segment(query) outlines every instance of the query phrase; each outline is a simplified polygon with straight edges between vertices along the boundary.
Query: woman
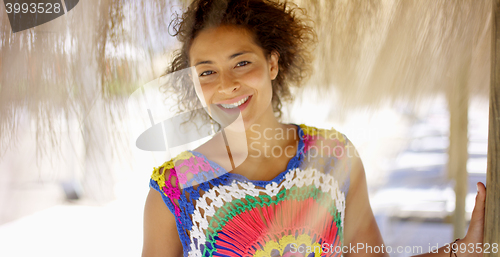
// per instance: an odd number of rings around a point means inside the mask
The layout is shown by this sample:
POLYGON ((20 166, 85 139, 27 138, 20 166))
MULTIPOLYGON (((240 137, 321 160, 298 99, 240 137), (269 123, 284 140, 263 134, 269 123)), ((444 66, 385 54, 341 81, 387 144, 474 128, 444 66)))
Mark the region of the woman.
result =
MULTIPOLYGON (((361 161, 350 141, 342 134, 334 130, 323 130, 303 125, 283 124, 278 121, 282 100, 290 98, 289 85, 300 86, 310 70, 310 47, 316 38, 301 9, 282 3, 260 0, 195 0, 175 26, 182 47, 167 73, 174 73, 192 67, 196 87, 185 91, 183 100, 196 93, 199 99, 196 103, 181 101, 184 106, 203 105, 215 121, 220 114, 233 117, 229 123, 220 122, 223 129, 211 140, 193 151, 185 152, 154 170, 145 207, 143 256, 320 256, 388 256, 369 203, 365 175, 361 161), (236 124, 240 117, 243 130, 227 124, 236 124)), ((482 243, 485 189, 479 182, 475 208, 467 236, 455 243, 482 243)), ((435 255, 450 256, 450 250, 444 247, 435 255)), ((471 253, 458 254, 464 256, 471 253)))

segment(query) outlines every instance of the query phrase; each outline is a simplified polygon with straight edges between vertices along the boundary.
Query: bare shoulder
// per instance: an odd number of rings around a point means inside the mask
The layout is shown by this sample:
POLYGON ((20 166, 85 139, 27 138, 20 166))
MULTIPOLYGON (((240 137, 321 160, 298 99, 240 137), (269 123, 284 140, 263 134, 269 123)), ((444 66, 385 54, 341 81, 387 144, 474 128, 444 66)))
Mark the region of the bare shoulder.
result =
MULTIPOLYGON (((369 201, 366 177, 364 168, 361 159, 351 142, 347 142, 346 147, 352 148, 352 153, 348 157, 351 163, 350 180, 351 181, 349 191, 346 198, 345 236, 345 243, 356 245, 360 243, 364 245, 368 245, 373 247, 378 246, 383 246, 383 240, 371 208, 369 201)), ((382 252, 383 253, 375 254, 365 249, 355 253, 348 253, 344 256, 388 256, 382 252)))

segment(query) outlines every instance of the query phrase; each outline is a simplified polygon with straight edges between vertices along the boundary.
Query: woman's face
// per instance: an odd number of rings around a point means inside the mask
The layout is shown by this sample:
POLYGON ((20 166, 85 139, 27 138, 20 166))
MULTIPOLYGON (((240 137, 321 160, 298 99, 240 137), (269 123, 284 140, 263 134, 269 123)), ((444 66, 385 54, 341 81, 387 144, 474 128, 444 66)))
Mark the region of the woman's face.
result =
POLYGON ((275 118, 271 102, 272 98, 272 86, 271 81, 275 79, 278 73, 278 55, 274 53, 266 57, 262 48, 255 43, 251 34, 248 30, 232 26, 222 26, 215 28, 205 29, 195 38, 189 51, 189 57, 190 65, 195 67, 203 94, 204 100, 209 108, 217 108, 221 110, 209 110, 214 111, 232 113, 240 109, 246 128, 257 123, 266 123, 268 119, 275 118))

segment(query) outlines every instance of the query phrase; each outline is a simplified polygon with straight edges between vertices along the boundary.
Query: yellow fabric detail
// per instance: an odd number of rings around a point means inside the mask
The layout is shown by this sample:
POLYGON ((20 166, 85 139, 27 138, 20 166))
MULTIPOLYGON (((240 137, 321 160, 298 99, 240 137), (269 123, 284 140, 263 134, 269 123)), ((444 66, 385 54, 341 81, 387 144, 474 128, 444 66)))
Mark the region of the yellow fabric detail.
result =
MULTIPOLYGON (((187 151, 184 151, 174 158, 158 167, 154 168, 151 178, 155 181, 156 181, 159 186, 160 189, 166 186, 166 180, 165 175, 167 170, 171 170, 175 167, 175 163, 180 160, 185 160, 190 158, 194 156, 191 152, 187 151)), ((168 179, 168 174, 167 177, 168 179)))
POLYGON ((160 189, 164 187, 165 187, 165 177, 164 175, 165 169, 163 169, 163 173, 162 171, 161 173, 162 167, 169 166, 171 165, 167 165, 166 166, 167 162, 161 166, 155 168, 151 177, 154 181, 156 181, 159 186, 160 189))
POLYGON ((265 243, 264 250, 260 250, 255 253, 254 256, 257 257, 264 257, 271 256, 271 254, 272 250, 276 249, 279 250, 281 256, 283 254, 283 250, 280 244, 281 243, 279 243, 275 241, 269 241, 265 243))
POLYGON ((191 152, 187 151, 184 151, 174 158, 175 162, 179 161, 180 160, 185 160, 190 158, 194 156, 191 152))
POLYGON ((303 130, 304 134, 311 136, 315 136, 317 135, 321 136, 325 139, 337 139, 343 144, 345 144, 345 140, 344 136, 333 128, 329 129, 319 129, 315 127, 309 126, 304 125, 306 124, 300 124, 301 129, 303 130))
POLYGON ((259 250, 253 255, 256 257, 266 257, 271 256, 272 251, 275 249, 279 251, 281 255, 285 254, 284 250, 287 245, 294 243, 295 245, 295 250, 298 250, 298 247, 304 244, 306 246, 303 253, 310 253, 314 252, 316 257, 320 257, 322 253, 322 249, 320 244, 316 242, 312 243, 312 238, 306 234, 302 234, 296 238, 292 235, 288 235, 281 238, 279 242, 273 241, 266 242, 263 250, 259 250))

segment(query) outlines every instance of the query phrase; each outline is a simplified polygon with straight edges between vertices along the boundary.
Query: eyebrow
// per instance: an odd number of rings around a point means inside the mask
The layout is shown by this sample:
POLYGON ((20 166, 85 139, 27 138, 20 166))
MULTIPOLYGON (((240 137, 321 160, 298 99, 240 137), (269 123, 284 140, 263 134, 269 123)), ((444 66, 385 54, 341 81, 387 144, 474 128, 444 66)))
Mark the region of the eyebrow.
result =
MULTIPOLYGON (((241 51, 243 52, 239 52, 231 55, 228 59, 233 59, 241 55, 248 53, 251 53, 248 51, 241 51)), ((197 66, 203 64, 212 64, 213 62, 208 60, 206 61, 201 61, 195 64, 195 66, 197 66)))

